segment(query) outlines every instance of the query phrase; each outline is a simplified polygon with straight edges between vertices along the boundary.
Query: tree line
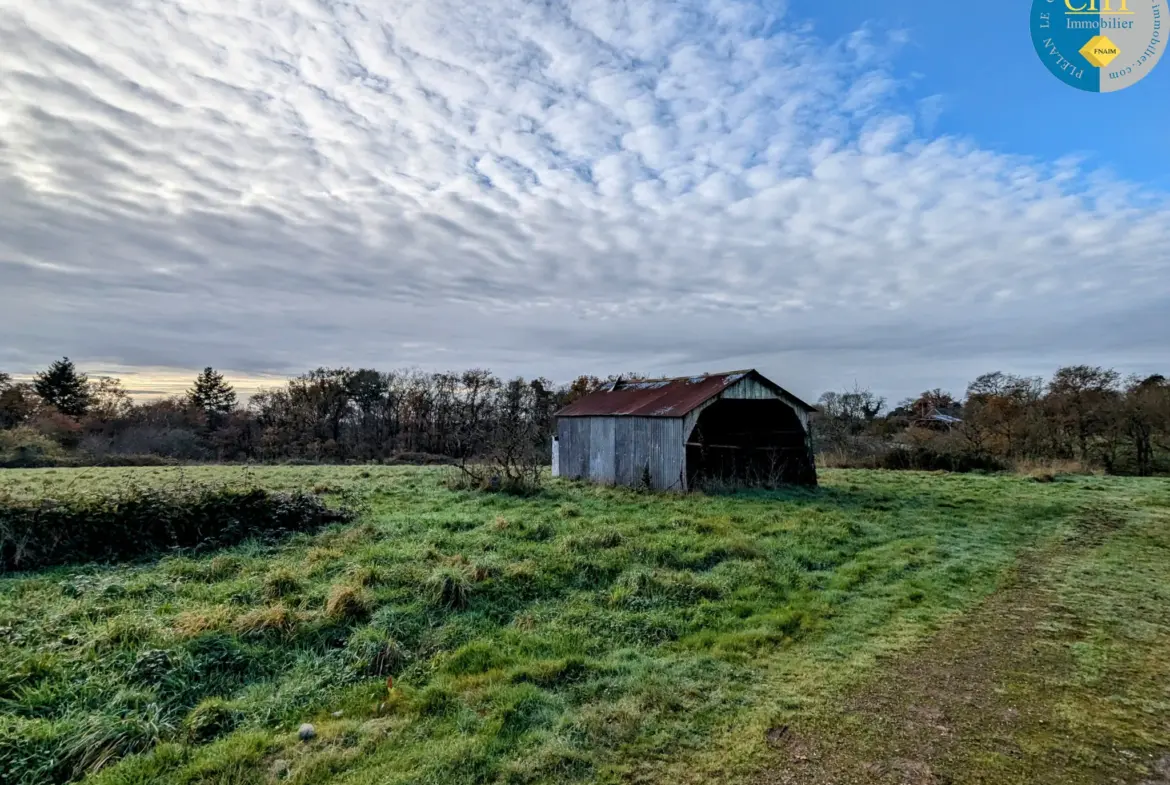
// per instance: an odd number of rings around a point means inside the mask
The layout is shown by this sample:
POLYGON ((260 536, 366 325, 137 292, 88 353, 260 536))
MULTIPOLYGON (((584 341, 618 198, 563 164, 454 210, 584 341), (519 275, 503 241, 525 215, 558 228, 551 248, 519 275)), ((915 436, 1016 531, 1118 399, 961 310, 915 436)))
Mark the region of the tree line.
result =
MULTIPOLYGON (((555 410, 615 379, 584 376, 562 385, 541 377, 503 379, 484 369, 449 372, 336 368, 317 368, 241 402, 221 373, 206 367, 183 396, 133 402, 117 378, 90 378, 64 357, 24 383, 0 372, 0 463, 7 465, 47 465, 56 462, 135 462, 164 461, 281 462, 460 461, 493 453, 523 454, 547 462, 555 410)), ((1170 384, 1162 375, 1123 379, 1114 370, 1084 365, 1060 368, 1049 380, 992 372, 973 380, 960 398, 938 388, 888 407, 883 399, 863 387, 820 395, 814 420, 814 442, 823 463, 864 466, 900 465, 908 451, 945 457, 949 465, 1004 466, 1026 461, 1069 461, 1115 473, 1146 475, 1170 470, 1170 384)))
POLYGON ((547 459, 555 410, 612 379, 582 376, 571 384, 556 385, 546 379, 501 378, 483 368, 459 372, 379 371, 374 369, 320 368, 295 377, 282 386, 259 391, 242 405, 231 385, 213 368, 204 368, 184 395, 134 403, 118 379, 105 377, 91 379, 65 357, 26 382, 15 382, 10 375, 0 373, 0 454, 8 465, 47 463, 69 456, 79 460, 127 462, 146 456, 183 461, 331 462, 404 460, 413 462, 454 461, 482 454, 507 439, 547 459))
POLYGON ((884 400, 863 388, 819 397, 816 436, 820 450, 838 465, 887 465, 898 463, 907 451, 927 452, 947 460, 969 459, 992 467, 1060 461, 1117 474, 1148 475, 1170 471, 1170 383, 1160 374, 1122 379, 1113 369, 1084 365, 1060 367, 1050 379, 993 372, 980 375, 968 385, 961 399, 941 389, 926 391, 887 410, 884 400))

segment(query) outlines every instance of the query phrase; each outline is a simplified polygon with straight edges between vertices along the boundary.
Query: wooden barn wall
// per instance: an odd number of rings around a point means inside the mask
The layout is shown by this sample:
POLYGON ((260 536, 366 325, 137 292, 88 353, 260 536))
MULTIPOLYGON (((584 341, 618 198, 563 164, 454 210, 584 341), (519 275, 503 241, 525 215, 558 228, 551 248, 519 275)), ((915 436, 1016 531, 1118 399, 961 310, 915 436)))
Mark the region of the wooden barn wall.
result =
POLYGON ((769 388, 750 377, 746 377, 725 390, 717 397, 731 399, 760 400, 776 399, 780 397, 769 388))
POLYGON ((649 467, 652 487, 656 489, 686 490, 683 479, 685 464, 685 449, 683 441, 683 418, 616 417, 615 448, 616 455, 615 470, 616 483, 635 487, 640 483, 644 468, 649 467))

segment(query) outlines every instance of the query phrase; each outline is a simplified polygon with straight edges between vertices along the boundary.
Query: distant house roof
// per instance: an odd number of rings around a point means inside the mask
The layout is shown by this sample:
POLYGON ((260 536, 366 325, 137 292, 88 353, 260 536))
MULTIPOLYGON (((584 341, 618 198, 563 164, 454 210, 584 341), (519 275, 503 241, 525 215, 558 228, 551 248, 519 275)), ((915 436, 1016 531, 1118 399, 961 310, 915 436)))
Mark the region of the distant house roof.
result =
POLYGON ((962 419, 958 417, 942 413, 933 409, 920 419, 923 421, 931 421, 944 423, 950 425, 962 423, 962 419))
POLYGON ((600 416, 682 417, 749 376, 758 382, 772 389, 806 411, 815 411, 815 408, 789 393, 754 370, 743 370, 730 372, 664 379, 621 379, 581 398, 555 413, 556 417, 600 416))

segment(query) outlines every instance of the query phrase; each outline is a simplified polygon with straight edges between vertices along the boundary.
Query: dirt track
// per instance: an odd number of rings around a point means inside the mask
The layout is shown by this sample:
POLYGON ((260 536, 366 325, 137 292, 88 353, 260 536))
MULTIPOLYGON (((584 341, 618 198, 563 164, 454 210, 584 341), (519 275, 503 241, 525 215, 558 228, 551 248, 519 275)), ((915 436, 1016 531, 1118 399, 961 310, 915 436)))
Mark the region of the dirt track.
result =
MULTIPOLYGON (((933 785, 1037 783, 1100 783, 1170 785, 1170 756, 1165 749, 1136 751, 1105 735, 1086 739, 1083 721, 1078 728, 1069 723, 1066 702, 1079 700, 1071 679, 1070 645, 1084 634, 1082 620, 1062 604, 1052 582, 1080 554, 1099 546, 1125 522, 1102 510, 1087 510, 1078 532, 1058 546, 1024 560, 1006 585, 971 613, 941 632, 925 647, 890 664, 878 678, 846 697, 839 713, 805 728, 783 726, 771 729, 767 740, 780 753, 780 762, 762 777, 759 785, 933 785)), ((1153 719, 1164 737, 1170 718, 1153 719)))

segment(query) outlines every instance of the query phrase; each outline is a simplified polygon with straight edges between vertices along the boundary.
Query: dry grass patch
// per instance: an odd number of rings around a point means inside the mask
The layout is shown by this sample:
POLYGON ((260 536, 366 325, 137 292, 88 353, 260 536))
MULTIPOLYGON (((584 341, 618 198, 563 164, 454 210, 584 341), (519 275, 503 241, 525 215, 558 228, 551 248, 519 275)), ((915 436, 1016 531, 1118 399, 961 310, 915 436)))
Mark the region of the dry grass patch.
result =
POLYGON ((232 616, 230 609, 225 606, 216 606, 212 607, 181 612, 175 618, 172 624, 172 629, 181 638, 192 638, 208 632, 217 631, 225 631, 231 626, 232 616))
POLYGON ((1020 460, 1015 463, 1013 468, 1016 473, 1030 478, 1039 482, 1051 482, 1061 476, 1070 476, 1100 474, 1099 470, 1094 469, 1077 460, 1050 460, 1046 461, 1026 460, 1020 460))
POLYGON ((339 583, 332 588, 326 602, 325 613, 328 618, 340 621, 359 621, 369 614, 371 607, 371 601, 368 595, 360 588, 339 583))
POLYGON ((341 559, 343 555, 341 551, 335 548, 329 547, 312 547, 307 552, 305 556, 305 560, 308 565, 314 567, 320 566, 341 559))
POLYGON ((296 628, 298 620, 295 614, 282 604, 277 604, 254 609, 237 617, 233 624, 234 630, 241 635, 273 633, 291 635, 296 628))

